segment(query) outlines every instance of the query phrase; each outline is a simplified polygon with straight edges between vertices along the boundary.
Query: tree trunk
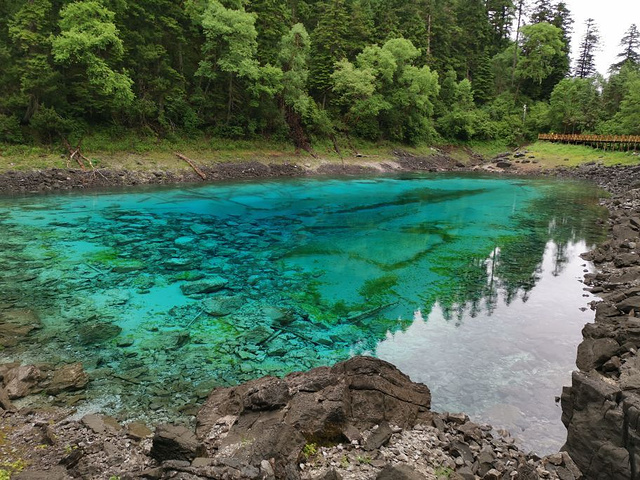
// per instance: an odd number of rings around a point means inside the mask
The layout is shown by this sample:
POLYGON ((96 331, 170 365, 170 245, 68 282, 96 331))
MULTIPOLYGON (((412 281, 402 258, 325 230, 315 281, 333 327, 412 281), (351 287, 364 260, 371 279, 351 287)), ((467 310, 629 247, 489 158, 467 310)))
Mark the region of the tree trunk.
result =
POLYGON ((515 73, 517 65, 518 57, 518 52, 521 23, 522 22, 523 8, 524 0, 520 0, 518 6, 518 15, 516 35, 514 51, 514 54, 511 83, 513 87, 515 80, 515 73))
POLYGON ((286 122, 289 127, 291 137, 293 141, 296 151, 302 150, 306 151, 315 156, 309 140, 302 125, 302 119, 300 115, 288 105, 281 101, 282 108, 284 112, 286 122))

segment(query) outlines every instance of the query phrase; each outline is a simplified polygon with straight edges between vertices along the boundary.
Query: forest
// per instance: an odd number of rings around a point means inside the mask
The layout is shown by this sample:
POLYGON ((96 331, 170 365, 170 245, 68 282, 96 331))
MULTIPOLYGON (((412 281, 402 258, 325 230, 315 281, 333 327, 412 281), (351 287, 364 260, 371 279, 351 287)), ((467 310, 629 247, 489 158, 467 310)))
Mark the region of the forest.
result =
POLYGON ((595 21, 589 20, 584 38, 573 39, 573 18, 565 3, 544 0, 141 0, 5 0, 0 3, 0 107, 0 144, 53 144, 100 131, 115 138, 130 131, 159 138, 206 137, 237 139, 264 138, 294 143, 297 149, 310 150, 316 139, 352 138, 410 144, 496 140, 514 144, 534 138, 540 132, 619 134, 640 134, 640 33, 636 25, 621 25, 620 53, 607 78, 597 73, 594 62, 600 38, 595 21), (571 42, 580 42, 578 58, 570 58, 571 42))

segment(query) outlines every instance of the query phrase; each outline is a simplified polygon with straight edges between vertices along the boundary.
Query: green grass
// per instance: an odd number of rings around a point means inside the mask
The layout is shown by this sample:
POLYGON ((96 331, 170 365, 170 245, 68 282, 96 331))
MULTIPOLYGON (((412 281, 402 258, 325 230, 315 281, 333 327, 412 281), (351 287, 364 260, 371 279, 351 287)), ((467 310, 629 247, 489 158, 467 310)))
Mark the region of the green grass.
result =
POLYGON ((618 165, 631 165, 640 164, 640 156, 634 155, 630 152, 605 151, 586 146, 565 144, 546 142, 537 142, 524 148, 533 156, 542 163, 538 164, 544 168, 552 168, 561 166, 574 167, 584 163, 593 162, 597 162, 607 166, 618 165))

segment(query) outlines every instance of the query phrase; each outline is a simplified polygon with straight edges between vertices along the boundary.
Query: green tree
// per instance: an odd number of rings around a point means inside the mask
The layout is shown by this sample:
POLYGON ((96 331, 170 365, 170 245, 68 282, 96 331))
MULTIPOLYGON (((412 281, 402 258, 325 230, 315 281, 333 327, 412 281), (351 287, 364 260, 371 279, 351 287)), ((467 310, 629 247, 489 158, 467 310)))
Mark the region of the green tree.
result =
POLYGON ((255 0, 247 4, 247 11, 256 15, 256 21, 255 26, 258 34, 257 38, 258 48, 258 59, 263 64, 271 63, 275 64, 278 58, 280 41, 287 32, 291 25, 291 21, 292 14, 291 9, 286 0, 255 0))
POLYGON ((150 125, 160 133, 182 129, 183 132, 196 132, 200 124, 194 106, 189 104, 189 91, 201 52, 202 37, 199 31, 193 27, 191 19, 183 5, 172 0, 145 0, 134 2, 113 2, 116 24, 126 52, 122 59, 122 64, 134 82, 133 88, 136 97, 133 104, 127 110, 126 122, 135 125, 150 125))
POLYGON ((248 84, 253 84, 259 80, 261 72, 256 58, 258 45, 257 40, 258 35, 255 27, 256 15, 245 11, 241 4, 234 8, 227 8, 217 0, 207 0, 207 3, 199 18, 204 32, 205 40, 203 44, 203 58, 200 62, 196 75, 200 76, 223 85, 226 92, 226 105, 225 122, 228 126, 232 123, 234 111, 246 105, 247 101, 248 84))
POLYGON ((541 97, 538 86, 542 85, 543 81, 554 72, 554 61, 563 56, 562 30, 548 23, 544 22, 522 27, 522 37, 520 59, 515 69, 515 76, 519 81, 524 92, 533 98, 541 97))
POLYGON ((531 23, 535 24, 542 23, 552 23, 554 16, 554 8, 552 2, 549 0, 535 0, 532 9, 530 17, 531 23))
POLYGON ((610 67, 610 71, 618 71, 623 65, 628 64, 635 66, 640 66, 640 32, 635 24, 632 24, 626 32, 620 42, 620 46, 623 47, 623 51, 616 56, 621 60, 619 62, 614 64, 610 67))
POLYGON ((281 40, 278 62, 283 72, 282 83, 281 104, 285 118, 290 130, 291 137, 297 149, 310 150, 310 144, 303 127, 303 119, 309 117, 314 106, 313 101, 308 94, 307 85, 309 73, 310 37, 302 24, 298 23, 292 27, 288 33, 281 40))
POLYGON ((457 28, 452 44, 452 65, 460 78, 467 78, 473 81, 477 72, 490 36, 490 27, 484 2, 480 0, 458 0, 455 5, 456 24, 457 28))
POLYGON ((585 23, 586 31, 582 39, 574 73, 575 77, 584 78, 592 76, 596 72, 595 61, 595 53, 599 48, 600 35, 597 26, 592 18, 588 18, 585 23))
POLYGON ((515 19, 516 11, 516 6, 512 0, 486 0, 486 7, 489 20, 491 35, 491 40, 488 53, 492 56, 502 51, 507 48, 510 42, 510 35, 512 26, 515 19))
POLYGON ((640 134, 640 79, 635 79, 630 81, 628 87, 628 92, 624 99, 621 103, 619 112, 615 116, 613 120, 614 124, 618 125, 618 134, 636 135, 640 134))
POLYGON ((600 101, 597 84, 593 78, 567 78, 558 83, 551 96, 549 110, 551 128, 555 131, 566 133, 585 133, 593 131, 598 119, 600 111, 600 101))
POLYGON ((37 111, 42 101, 51 100, 55 91, 59 88, 60 77, 54 68, 51 56, 51 48, 49 37, 53 29, 53 24, 50 20, 52 16, 52 6, 50 0, 33 0, 24 3, 8 22, 8 34, 14 49, 14 73, 19 79, 20 90, 19 97, 14 99, 23 111, 21 116, 23 122, 28 122, 37 111))
POLYGON ((418 67, 413 64, 420 54, 410 41, 405 39, 390 39, 382 47, 374 46, 367 47, 357 58, 355 65, 345 59, 338 64, 335 72, 332 76, 335 91, 340 94, 340 98, 345 110, 344 122, 362 135, 375 139, 381 132, 386 138, 409 143, 415 143, 426 140, 432 133, 431 119, 434 109, 434 101, 439 93, 438 75, 426 66, 418 67))
POLYGON ((52 39, 52 49, 55 60, 60 63, 81 68, 87 83, 83 83, 81 79, 77 82, 75 92, 81 102, 86 105, 106 109, 117 109, 130 105, 133 100, 132 81, 126 72, 118 71, 116 65, 125 52, 114 21, 114 13, 95 0, 85 0, 68 4, 61 10, 59 23, 60 33, 52 39), (97 92, 99 99, 94 98, 93 91, 97 92))
POLYGON ((312 47, 312 55, 310 87, 324 109, 327 105, 327 100, 332 88, 331 76, 334 71, 334 65, 339 61, 347 57, 348 50, 349 24, 350 17, 344 0, 325 0, 320 3, 321 12, 317 26, 311 35, 312 47))
POLYGON ((640 77, 640 68, 630 63, 624 63, 618 72, 612 73, 604 84, 602 94, 603 113, 606 119, 610 119, 619 111, 621 103, 624 99, 628 92, 630 83, 640 77))

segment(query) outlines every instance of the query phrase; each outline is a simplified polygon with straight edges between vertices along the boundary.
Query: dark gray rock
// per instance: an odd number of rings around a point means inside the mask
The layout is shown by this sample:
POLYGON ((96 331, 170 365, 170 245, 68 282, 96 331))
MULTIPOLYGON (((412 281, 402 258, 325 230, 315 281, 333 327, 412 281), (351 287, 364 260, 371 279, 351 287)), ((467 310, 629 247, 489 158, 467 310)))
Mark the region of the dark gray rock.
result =
POLYGON ((592 371, 588 373, 574 372, 572 378, 572 387, 565 389, 562 396, 563 422, 567 428, 568 434, 565 448, 586 478, 605 478, 600 475, 606 471, 607 478, 619 480, 631 478, 631 469, 628 450, 623 446, 628 435, 625 426, 625 413, 618 400, 621 392, 619 387, 606 380, 596 372, 592 371))
POLYGON ((517 470, 518 474, 517 478, 520 480, 539 480, 539 476, 536 471, 535 467, 526 463, 520 466, 519 466, 517 470))
POLYGON ((622 253, 617 255, 614 259, 614 265, 619 268, 632 266, 637 265, 640 261, 640 255, 633 253, 622 253))
POLYGON ((325 473, 313 480, 343 480, 343 477, 336 470, 332 468, 325 473))
POLYGON ((70 480, 73 478, 67 473, 67 469, 65 467, 57 466, 46 470, 26 470, 11 476, 12 479, 17 480, 70 480))
POLYGON ((80 420, 82 424, 97 434, 101 434, 105 432, 109 432, 114 433, 122 430, 122 427, 115 418, 109 416, 97 414, 87 414, 80 420))
POLYGON ((616 304, 616 308, 624 313, 628 313, 632 311, 640 311, 640 295, 635 295, 630 297, 629 297, 616 304))
POLYGON ((611 338, 599 338, 595 339, 587 338, 579 345, 578 350, 576 363, 579 369, 583 371, 588 371, 600 367, 618 353, 620 346, 616 341, 611 338))
POLYGON ((193 431, 183 426, 167 425, 163 424, 158 426, 154 435, 152 447, 150 453, 151 457, 161 462, 167 460, 175 460, 190 461, 196 458, 201 450, 200 445, 193 431))
POLYGON ((427 480, 424 476, 411 467, 403 464, 397 465, 388 465, 377 475, 376 480, 427 480))
POLYGON ((11 401, 7 393, 4 388, 0 385, 0 408, 6 411, 13 412, 17 411, 17 409, 13 403, 11 401))
POLYGON ((392 430, 387 422, 382 422, 378 427, 369 437, 365 442, 364 446, 365 450, 370 451, 377 450, 382 446, 387 444, 393 434, 392 430))

